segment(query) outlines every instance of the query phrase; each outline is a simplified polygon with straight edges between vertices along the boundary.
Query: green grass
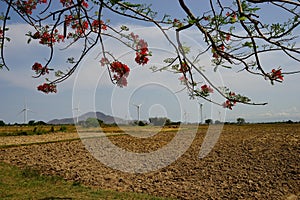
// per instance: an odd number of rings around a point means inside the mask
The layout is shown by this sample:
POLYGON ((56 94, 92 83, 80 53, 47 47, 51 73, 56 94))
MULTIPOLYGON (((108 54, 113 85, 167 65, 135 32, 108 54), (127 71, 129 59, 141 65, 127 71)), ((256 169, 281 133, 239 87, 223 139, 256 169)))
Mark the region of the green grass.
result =
POLYGON ((161 200, 165 198, 154 197, 146 194, 128 193, 104 190, 97 189, 84 186, 79 183, 75 182, 65 181, 61 177, 47 176, 41 175, 36 171, 28 168, 24 169, 20 169, 16 167, 6 163, 0 162, 0 200, 29 199, 42 199, 46 200, 63 199, 93 199, 98 200, 105 199, 109 200, 112 199, 133 200, 137 199, 156 200, 161 200))

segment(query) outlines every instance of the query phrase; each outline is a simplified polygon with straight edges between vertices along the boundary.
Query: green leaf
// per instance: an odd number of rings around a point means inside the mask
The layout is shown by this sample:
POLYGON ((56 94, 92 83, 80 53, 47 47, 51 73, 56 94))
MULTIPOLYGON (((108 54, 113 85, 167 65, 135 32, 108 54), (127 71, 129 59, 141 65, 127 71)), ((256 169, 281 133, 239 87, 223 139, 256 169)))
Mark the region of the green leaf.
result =
POLYGON ((253 46, 254 45, 250 42, 244 42, 246 43, 242 44, 242 46, 252 48, 253 46))
POLYGON ((127 26, 123 25, 121 27, 122 32, 123 31, 129 31, 129 28, 127 26))
POLYGON ((243 16, 239 17, 239 19, 240 21, 244 21, 248 19, 247 18, 246 16, 243 16))
POLYGON ((113 6, 114 5, 121 1, 122 0, 110 0, 110 2, 113 6))
POLYGON ((129 7, 139 7, 142 5, 140 4, 135 4, 128 2, 124 2, 123 4, 129 7))
POLYGON ((74 64, 75 63, 74 58, 75 57, 71 57, 67 59, 67 63, 74 64))
POLYGON ((217 72, 218 66, 218 64, 215 68, 214 66, 214 72, 217 72))
POLYGON ((173 63, 175 59, 176 58, 167 58, 163 60, 163 62, 168 63, 173 63))
POLYGON ((222 67, 230 69, 233 68, 231 66, 223 65, 221 65, 222 67))

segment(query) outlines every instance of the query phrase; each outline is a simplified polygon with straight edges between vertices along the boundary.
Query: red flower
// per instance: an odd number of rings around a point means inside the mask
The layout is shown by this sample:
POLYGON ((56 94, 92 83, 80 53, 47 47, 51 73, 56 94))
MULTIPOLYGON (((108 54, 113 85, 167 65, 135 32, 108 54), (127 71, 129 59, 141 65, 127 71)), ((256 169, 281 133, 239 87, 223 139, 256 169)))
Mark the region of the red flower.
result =
POLYGON ((36 9, 38 2, 39 4, 46 3, 47 3, 47 0, 26 0, 28 1, 24 0, 17 0, 16 5, 20 12, 23 14, 25 13, 31 15, 33 10, 36 9))
POLYGON ((131 35, 130 36, 133 40, 134 41, 138 41, 136 40, 140 37, 137 35, 136 36, 133 32, 129 34, 131 35))
POLYGON ((233 92, 229 92, 229 96, 232 96, 230 97, 237 95, 233 92))
POLYGON ((272 74, 271 75, 272 79, 277 80, 275 79, 280 79, 282 82, 284 80, 281 70, 282 69, 275 70, 277 69, 272 69, 272 74))
POLYGON ((215 49, 214 46, 211 51, 212 51, 213 55, 214 58, 218 58, 219 57, 219 53, 217 52, 222 51, 226 50, 225 49, 225 45, 223 44, 218 45, 215 49))
POLYGON ((180 78, 179 76, 179 80, 183 83, 185 83, 189 80, 184 76, 181 76, 180 78))
POLYGON ((136 55, 135 61, 140 65, 143 65, 148 63, 149 59, 150 58, 145 57, 148 55, 144 55, 137 52, 136 55))
POLYGON ((149 59, 147 56, 150 56, 150 52, 149 51, 147 41, 146 43, 143 39, 139 39, 139 36, 134 34, 135 33, 130 33, 129 37, 132 38, 133 41, 135 46, 136 54, 135 60, 139 65, 143 65, 148 63, 149 59))
POLYGON ((206 84, 201 86, 202 91, 209 93, 213 93, 213 89, 209 86, 207 86, 206 84))
POLYGON ((83 0, 82 2, 82 6, 86 8, 88 8, 88 3, 87 2, 83 0))
POLYGON ((3 32, 0 27, 0 38, 3 38, 3 32))
POLYGON ((209 96, 209 93, 213 93, 213 89, 209 86, 205 84, 206 85, 202 85, 201 88, 200 94, 205 97, 209 96))
POLYGON ((98 21, 100 20, 94 20, 92 23, 92 25, 93 31, 98 32, 99 27, 101 27, 102 30, 107 30, 107 27, 102 20, 98 21))
POLYGON ((236 106, 236 101, 233 101, 227 100, 222 104, 224 108, 228 108, 228 109, 232 110, 232 108, 235 104, 236 106))
POLYGON ((118 61, 114 61, 116 62, 111 63, 110 68, 113 73, 116 73, 113 75, 114 81, 115 79, 120 87, 127 86, 127 79, 126 79, 128 76, 130 71, 129 67, 125 64, 122 63, 118 61))
POLYGON ((120 87, 127 86, 128 83, 126 78, 124 77, 120 77, 120 78, 117 82, 117 83, 120 87))
POLYGON ((39 39, 41 36, 39 31, 38 31, 31 37, 34 39, 39 39))
POLYGON ((58 43, 61 39, 61 41, 64 41, 64 36, 62 35, 57 35, 58 37, 58 43))
POLYGON ((83 29, 88 29, 88 25, 89 26, 87 21, 84 21, 82 25, 83 29))
POLYGON ((54 93, 58 92, 57 91, 56 86, 57 85, 53 84, 44 83, 43 85, 39 85, 37 88, 38 90, 43 92, 47 94, 50 92, 51 93, 55 92, 54 93))
POLYGON ((34 63, 33 67, 32 65, 32 70, 37 71, 39 71, 43 69, 43 66, 39 63, 35 62, 37 63, 34 63))
POLYGON ((102 66, 104 66, 109 63, 108 59, 103 57, 102 59, 101 57, 100 64, 102 66))
POLYGON ((180 64, 182 65, 181 66, 179 70, 179 71, 183 73, 186 73, 189 69, 188 65, 184 62, 180 64))
POLYGON ((64 5, 62 6, 68 7, 72 6, 74 4, 73 1, 74 0, 60 0, 60 2, 64 5))
POLYGON ((33 69, 36 73, 37 74, 45 75, 47 73, 48 74, 49 73, 49 69, 47 67, 43 67, 41 64, 36 62, 36 64, 35 62, 33 66, 32 67, 32 71, 33 69))
POLYGON ((73 20, 73 16, 72 15, 68 15, 66 16, 65 17, 65 22, 66 26, 69 26, 72 20, 73 20))
POLYGON ((135 60, 139 65, 143 65, 148 63, 149 59, 149 58, 146 57, 149 55, 148 44, 142 39, 140 39, 137 44, 136 47, 136 56, 135 60))
POLYGON ((231 35, 230 34, 226 34, 226 39, 225 37, 226 41, 229 41, 231 37, 231 35))

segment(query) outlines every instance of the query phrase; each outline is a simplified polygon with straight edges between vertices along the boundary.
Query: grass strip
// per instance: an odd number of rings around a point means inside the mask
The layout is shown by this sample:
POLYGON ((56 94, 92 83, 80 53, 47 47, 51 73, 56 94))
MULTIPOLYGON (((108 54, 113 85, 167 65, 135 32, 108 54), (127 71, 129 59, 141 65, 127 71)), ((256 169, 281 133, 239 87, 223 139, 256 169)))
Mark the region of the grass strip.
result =
POLYGON ((165 200, 165 198, 156 197, 145 194, 125 192, 120 192, 105 190, 97 189, 84 186, 77 182, 67 181, 60 177, 52 176, 47 176, 39 174, 38 172, 29 168, 21 169, 15 166, 2 162, 0 162, 0 200, 35 199, 45 200, 64 199, 84 199, 91 200, 95 199, 100 200, 105 199, 107 200, 112 199, 133 200, 137 199, 154 200, 165 200))

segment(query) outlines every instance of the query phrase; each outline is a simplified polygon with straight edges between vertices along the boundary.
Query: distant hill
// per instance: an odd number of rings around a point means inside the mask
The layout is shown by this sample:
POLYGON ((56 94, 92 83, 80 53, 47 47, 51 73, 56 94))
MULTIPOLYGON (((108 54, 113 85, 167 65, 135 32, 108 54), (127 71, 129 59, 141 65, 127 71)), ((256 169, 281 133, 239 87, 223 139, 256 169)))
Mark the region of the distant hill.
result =
MULTIPOLYGON (((101 112, 88 112, 78 117, 78 121, 84 121, 89 118, 96 118, 103 121, 106 124, 111 124, 115 123, 120 124, 127 124, 128 122, 129 121, 116 117, 112 117, 114 116, 107 115, 101 112)), ((54 119, 46 123, 50 124, 74 124, 76 118, 71 117, 73 118, 54 119)))

